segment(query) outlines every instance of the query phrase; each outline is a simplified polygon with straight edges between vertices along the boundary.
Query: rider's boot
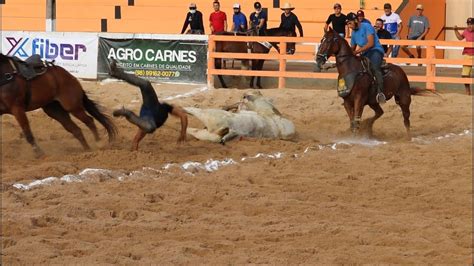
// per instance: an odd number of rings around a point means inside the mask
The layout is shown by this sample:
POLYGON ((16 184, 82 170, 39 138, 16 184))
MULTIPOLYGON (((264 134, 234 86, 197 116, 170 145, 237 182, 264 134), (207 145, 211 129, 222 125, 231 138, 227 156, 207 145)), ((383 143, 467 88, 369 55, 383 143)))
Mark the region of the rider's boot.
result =
POLYGON ((122 69, 117 66, 117 63, 114 59, 110 64, 110 69, 109 74, 112 76, 125 81, 133 85, 141 87, 141 86, 145 86, 150 82, 146 80, 136 76, 132 74, 125 73, 122 69))
POLYGON ((377 90, 377 94, 376 99, 379 104, 382 104, 386 102, 386 98, 383 92, 383 77, 381 69, 374 69, 374 73, 376 80, 377 90))

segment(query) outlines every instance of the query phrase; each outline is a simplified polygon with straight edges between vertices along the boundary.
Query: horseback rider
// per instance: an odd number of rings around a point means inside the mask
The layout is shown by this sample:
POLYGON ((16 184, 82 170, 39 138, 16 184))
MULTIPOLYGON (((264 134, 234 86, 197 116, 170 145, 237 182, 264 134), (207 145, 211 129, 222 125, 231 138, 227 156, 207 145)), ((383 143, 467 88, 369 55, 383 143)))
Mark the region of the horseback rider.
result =
POLYGON ((360 23, 356 14, 351 12, 347 16, 346 24, 352 29, 351 44, 352 49, 355 55, 361 55, 366 57, 370 60, 372 69, 376 79, 377 89, 377 94, 376 99, 378 103, 385 103, 386 98, 383 92, 383 77, 381 67, 383 60, 384 52, 383 48, 380 43, 377 35, 374 29, 370 24, 366 23, 360 23))

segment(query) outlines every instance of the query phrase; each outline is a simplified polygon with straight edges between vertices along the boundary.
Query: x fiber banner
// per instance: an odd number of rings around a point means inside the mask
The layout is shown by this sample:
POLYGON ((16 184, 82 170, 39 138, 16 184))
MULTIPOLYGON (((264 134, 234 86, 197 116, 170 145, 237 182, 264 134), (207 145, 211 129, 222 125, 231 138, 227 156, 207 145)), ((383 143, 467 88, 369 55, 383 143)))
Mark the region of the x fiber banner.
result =
POLYGON ((4 31, 0 33, 1 40, 0 47, 3 54, 17 57, 23 60, 27 59, 30 55, 38 54, 44 60, 51 61, 55 61, 55 64, 63 67, 76 77, 81 78, 85 78, 96 79, 97 73, 98 38, 97 34, 81 33, 37 32, 26 32, 4 31))
POLYGON ((162 40, 140 39, 117 39, 99 38, 99 47, 98 74, 99 78, 108 78, 109 64, 114 58, 118 63, 118 65, 128 73, 132 73, 138 76, 154 81, 160 81, 198 83, 206 83, 207 59, 207 45, 204 41, 162 40))

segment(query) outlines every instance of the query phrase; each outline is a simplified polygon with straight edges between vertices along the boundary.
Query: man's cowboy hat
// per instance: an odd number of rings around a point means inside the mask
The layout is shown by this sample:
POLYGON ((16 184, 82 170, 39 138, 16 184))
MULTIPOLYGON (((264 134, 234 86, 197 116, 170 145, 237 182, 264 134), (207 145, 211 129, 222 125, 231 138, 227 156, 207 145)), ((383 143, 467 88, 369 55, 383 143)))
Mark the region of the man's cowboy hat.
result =
POLYGON ((289 3, 286 3, 282 6, 284 7, 281 7, 281 10, 292 10, 296 8, 294 7, 289 3))

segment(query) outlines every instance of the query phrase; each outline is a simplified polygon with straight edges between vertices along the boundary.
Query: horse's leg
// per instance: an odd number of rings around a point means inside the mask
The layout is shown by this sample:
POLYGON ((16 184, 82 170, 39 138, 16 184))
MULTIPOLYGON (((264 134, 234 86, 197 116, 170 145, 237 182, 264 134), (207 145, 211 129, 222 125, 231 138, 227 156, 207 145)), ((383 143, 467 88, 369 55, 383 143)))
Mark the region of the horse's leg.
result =
POLYGON ((351 125, 352 132, 356 134, 359 132, 361 119, 364 107, 364 103, 366 100, 367 96, 364 92, 360 91, 359 90, 360 93, 355 96, 354 99, 354 116, 351 125))
MULTIPOLYGON (((258 65, 258 69, 260 72, 263 68, 263 66, 265 61, 263 60, 259 60, 258 65)), ((257 87, 260 89, 262 89, 261 82, 261 76, 258 76, 257 79, 257 87)))
POLYGON ((74 116, 85 124, 92 132, 96 141, 100 141, 100 137, 96 126, 92 117, 86 114, 85 110, 81 107, 80 107, 75 110, 71 111, 71 112, 74 116))
POLYGON ((352 131, 352 122, 354 118, 354 104, 352 100, 348 99, 344 99, 344 107, 346 111, 349 118, 350 124, 350 128, 352 131))
MULTIPOLYGON (((219 59, 215 59, 215 69, 222 69, 222 60, 218 58, 219 59)), ((223 88, 227 88, 227 87, 223 79, 222 75, 218 75, 218 78, 221 83, 221 84, 223 88)))
MULTIPOLYGON (((257 70, 258 60, 252 60, 252 69, 253 71, 257 70)), ((251 76, 250 82, 250 86, 248 87, 253 88, 254 88, 254 86, 255 76, 251 76)))
POLYGON ((373 136, 373 125, 375 121, 383 115, 383 110, 379 104, 377 103, 368 105, 374 110, 375 114, 373 117, 369 118, 368 123, 369 138, 373 136))
POLYGON ((43 107, 44 112, 50 117, 56 120, 81 143, 82 147, 86 150, 91 150, 80 128, 72 121, 68 112, 66 112, 59 102, 53 102, 43 107))
POLYGON ((406 93, 399 98, 399 105, 401 108, 404 120, 404 125, 406 129, 407 135, 407 139, 410 140, 411 140, 410 124, 410 119, 409 121, 410 115, 410 107, 409 109, 411 102, 411 95, 410 95, 406 93))
POLYGON ((24 109, 22 108, 14 108, 11 110, 11 114, 12 113, 22 129, 23 133, 25 136, 27 141, 32 147, 36 157, 39 158, 45 155, 41 148, 37 145, 33 135, 30 128, 29 122, 24 109))

